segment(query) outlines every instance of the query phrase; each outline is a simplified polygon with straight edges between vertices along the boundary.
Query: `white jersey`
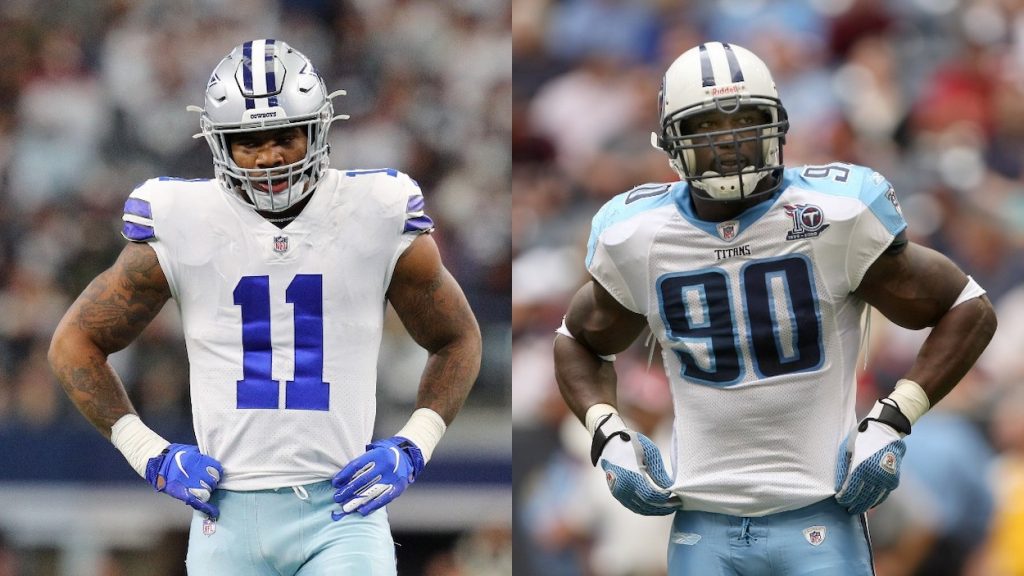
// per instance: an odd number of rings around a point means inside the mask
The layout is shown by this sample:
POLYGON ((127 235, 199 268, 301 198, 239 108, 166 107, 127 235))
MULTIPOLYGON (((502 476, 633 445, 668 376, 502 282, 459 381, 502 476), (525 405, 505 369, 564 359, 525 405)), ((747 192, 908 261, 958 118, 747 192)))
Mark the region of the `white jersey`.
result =
POLYGON ((398 258, 417 235, 432 230, 419 187, 409 177, 394 170, 342 171, 328 170, 302 213, 282 230, 264 219, 239 197, 224 193, 215 180, 151 179, 132 192, 125 206, 124 235, 130 240, 149 243, 155 251, 181 315, 190 368, 190 385, 194 425, 200 450, 222 462, 224 474, 220 487, 232 490, 254 490, 299 485, 331 478, 350 460, 364 452, 373 432, 376 404, 376 369, 389 283, 398 258))
POLYGON ((860 166, 835 164, 786 169, 781 189, 771 199, 749 209, 735 219, 720 223, 701 221, 693 211, 687 183, 645 185, 612 199, 595 215, 586 264, 593 277, 625 307, 646 317, 663 350, 663 360, 671 384, 675 416, 671 458, 674 471, 673 490, 681 496, 684 508, 740 516, 759 516, 803 507, 834 495, 835 467, 840 446, 855 422, 855 374, 866 304, 853 293, 869 267, 906 227, 891 185, 879 174, 860 166))

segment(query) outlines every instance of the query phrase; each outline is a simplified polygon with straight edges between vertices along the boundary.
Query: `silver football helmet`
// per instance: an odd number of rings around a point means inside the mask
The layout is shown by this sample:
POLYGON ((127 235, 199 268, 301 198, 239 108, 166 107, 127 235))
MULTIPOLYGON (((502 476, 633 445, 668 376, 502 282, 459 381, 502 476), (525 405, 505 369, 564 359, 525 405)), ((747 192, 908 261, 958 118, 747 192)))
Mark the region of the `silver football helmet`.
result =
POLYGON ((205 138, 212 152, 216 177, 227 192, 233 194, 239 189, 258 211, 279 212, 287 209, 313 192, 328 166, 329 147, 325 140, 333 120, 348 119, 347 115, 334 115, 332 99, 345 93, 342 89, 328 94, 324 82, 309 59, 286 43, 272 39, 257 39, 236 46, 215 68, 206 87, 205 107, 189 106, 190 111, 199 112, 201 133, 195 136, 205 138), (244 169, 235 164, 230 151, 231 136, 239 133, 283 128, 303 127, 307 136, 307 150, 303 160, 270 169, 244 169), (288 182, 287 187, 280 189, 281 182, 288 182), (274 192, 275 183, 279 190, 274 192))
POLYGON ((781 102, 769 69, 760 58, 740 46, 717 42, 708 42, 688 50, 676 59, 665 73, 659 99, 661 128, 660 133, 652 133, 652 145, 668 153, 670 166, 684 179, 713 199, 727 201, 750 198, 764 177, 774 178, 772 184, 757 191, 756 196, 772 194, 781 185, 783 165, 782 148, 789 125, 787 113, 781 102), (714 110, 728 114, 750 106, 765 112, 765 122, 748 128, 698 133, 685 133, 681 122, 692 116, 714 110), (755 140, 760 143, 758 158, 737 164, 734 169, 723 169, 719 154, 722 148, 730 144, 736 149, 728 154, 738 157, 740 144, 755 140), (695 150, 703 148, 710 150, 715 158, 713 167, 698 173, 695 150))

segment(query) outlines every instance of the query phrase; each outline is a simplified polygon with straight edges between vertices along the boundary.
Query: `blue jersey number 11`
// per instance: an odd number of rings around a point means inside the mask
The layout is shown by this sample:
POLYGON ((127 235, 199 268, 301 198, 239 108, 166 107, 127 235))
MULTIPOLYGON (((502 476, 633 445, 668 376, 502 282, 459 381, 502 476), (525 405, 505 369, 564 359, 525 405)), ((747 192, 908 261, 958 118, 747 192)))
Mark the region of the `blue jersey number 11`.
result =
MULTIPOLYGON (((293 305, 295 341, 294 356, 294 380, 286 381, 285 398, 285 409, 325 411, 329 409, 329 384, 324 380, 322 275, 296 275, 285 291, 286 302, 293 305)), ((233 293, 234 304, 241 307, 243 360, 243 379, 237 382, 237 409, 277 409, 279 405, 279 384, 272 376, 271 314, 269 276, 247 276, 241 278, 233 293)))

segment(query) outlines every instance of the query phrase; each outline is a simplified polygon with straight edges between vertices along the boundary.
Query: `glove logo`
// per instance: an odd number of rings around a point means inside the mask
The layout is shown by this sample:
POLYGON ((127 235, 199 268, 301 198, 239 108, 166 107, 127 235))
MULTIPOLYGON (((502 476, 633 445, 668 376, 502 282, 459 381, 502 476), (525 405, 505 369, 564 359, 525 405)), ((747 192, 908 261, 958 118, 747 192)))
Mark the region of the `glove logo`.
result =
POLYGON ((824 542, 827 530, 825 526, 819 526, 812 526, 804 529, 803 534, 806 540, 813 546, 818 546, 824 542))
POLYGON ((187 480, 189 477, 189 475, 182 463, 182 459, 184 455, 184 451, 179 451, 175 453, 174 460, 178 468, 187 480))
POLYGON ((894 475, 898 473, 897 468, 897 456, 892 452, 886 452, 881 456, 880 467, 885 471, 894 475))
POLYGON ((613 489, 616 481, 616 476, 611 470, 607 470, 605 475, 606 477, 606 481, 608 485, 609 489, 613 489))

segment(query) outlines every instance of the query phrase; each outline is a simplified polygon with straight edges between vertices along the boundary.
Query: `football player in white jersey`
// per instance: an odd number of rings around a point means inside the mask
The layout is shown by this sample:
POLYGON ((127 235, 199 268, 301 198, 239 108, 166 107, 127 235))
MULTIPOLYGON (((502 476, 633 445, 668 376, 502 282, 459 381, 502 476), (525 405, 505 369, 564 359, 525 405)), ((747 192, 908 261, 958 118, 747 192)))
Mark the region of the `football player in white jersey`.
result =
POLYGON ((339 171, 328 168, 327 132, 335 117, 331 94, 309 60, 284 42, 260 38, 235 47, 212 72, 200 113, 201 131, 212 151, 216 178, 207 180, 152 179, 131 192, 124 209, 123 234, 129 241, 113 266, 99 275, 71 306, 54 334, 48 358, 73 403, 155 488, 194 507, 187 564, 191 576, 234 574, 315 576, 333 574, 395 575, 395 551, 384 507, 413 482, 466 398, 480 368, 481 342, 478 326, 459 285, 442 265, 420 189, 413 179, 393 169, 339 171), (106 357, 131 343, 171 298, 181 314, 190 366, 190 384, 197 446, 171 443, 141 422, 106 357), (377 363, 386 303, 390 302, 415 341, 429 351, 412 416, 393 437, 373 441, 377 363))
POLYGON ((891 184, 871 169, 843 163, 785 168, 781 150, 789 123, 768 68, 756 55, 736 45, 709 41, 682 54, 665 73, 660 99, 661 127, 652 142, 666 153, 681 182, 643 185, 611 200, 595 215, 586 264, 592 279, 575 294, 555 342, 556 373, 563 398, 592 434, 592 461, 603 468, 613 497, 638 514, 675 515, 668 553, 670 575, 696 574, 778 576, 874 574, 864 512, 882 502, 898 484, 904 441, 916 420, 945 396, 975 362, 995 331, 996 319, 983 290, 944 255, 906 240, 906 226, 891 184), (657 447, 617 416, 614 354, 625 350, 647 326, 659 340, 673 395, 674 423, 670 475, 657 447), (858 424, 855 415, 855 374, 864 318, 871 305, 901 327, 932 328, 912 367, 858 424))

